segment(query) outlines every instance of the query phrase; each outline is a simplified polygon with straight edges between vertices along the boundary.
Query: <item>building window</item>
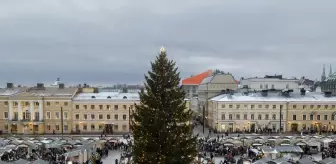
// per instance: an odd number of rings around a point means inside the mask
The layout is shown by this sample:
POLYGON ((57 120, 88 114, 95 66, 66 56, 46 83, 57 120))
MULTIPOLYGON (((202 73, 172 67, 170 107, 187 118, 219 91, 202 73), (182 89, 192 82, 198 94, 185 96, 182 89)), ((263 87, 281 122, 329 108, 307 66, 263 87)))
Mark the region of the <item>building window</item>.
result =
POLYGON ((8 119, 8 112, 4 112, 4 118, 7 119, 8 119))
POLYGON ((99 119, 102 120, 103 119, 103 115, 101 114, 99 114, 99 119))
POLYGON ((260 89, 263 89, 263 85, 261 83, 260 85, 260 89))
POLYGON ((283 105, 280 105, 280 109, 283 109, 283 105))
POLYGON ((239 120, 240 120, 240 115, 238 114, 236 114, 236 119, 239 120))
POLYGON ((258 115, 258 120, 261 120, 262 118, 261 114, 258 115))
POLYGON ((51 118, 51 116, 50 112, 46 112, 46 118, 49 119, 51 118))
POLYGON ((321 107, 321 105, 317 105, 317 108, 320 109, 321 107))
POLYGON ((247 109, 247 105, 244 105, 244 108, 247 109))
POLYGON ((107 114, 107 119, 110 120, 110 114, 107 114))
POLYGON ((59 105, 59 102, 55 102, 56 105, 59 105))
POLYGON ((296 115, 291 116, 293 117, 293 120, 296 120, 296 115))
POLYGON ((124 113, 123 118, 124 121, 125 119, 126 121, 127 117, 124 113))
MULTIPOLYGON (((38 106, 39 106, 39 102, 35 102, 35 105, 38 106)), ((16 102, 16 104, 17 104, 17 103, 16 102)))
POLYGON ((224 108, 225 108, 225 104, 222 104, 221 107, 224 108))
POLYGON ((64 131, 68 131, 68 125, 64 125, 64 131))
POLYGON ((259 110, 261 107, 262 109, 262 105, 258 105, 259 110))
POLYGON ((60 129, 59 125, 56 125, 55 127, 58 132, 60 129))
POLYGON ((313 109, 314 107, 314 105, 310 105, 310 108, 313 109))
POLYGON ((47 106, 50 106, 50 102, 47 102, 47 106))
POLYGON ((236 105, 236 108, 239 109, 240 107, 240 105, 236 105))
POLYGON ((324 105, 324 108, 327 109, 328 107, 328 105, 324 105))
POLYGON ((6 106, 8 106, 8 101, 5 101, 4 104, 6 106))
POLYGON ((320 115, 317 115, 317 120, 320 120, 320 115))
POLYGON ((276 109, 276 105, 273 105, 273 109, 276 109))
POLYGON ((95 105, 91 105, 91 109, 94 109, 95 107, 95 105))
POLYGON ((127 125, 122 125, 123 132, 124 131, 128 130, 127 129, 127 125))
POLYGON ((267 114, 265 114, 265 120, 268 120, 269 119, 269 115, 267 114))
POLYGON ((303 120, 306 120, 306 115, 303 115, 303 120))
POLYGON ((99 105, 99 109, 103 109, 103 105, 99 105))
POLYGON ((274 84, 272 84, 271 87, 271 89, 274 89, 274 84))
POLYGON ((58 119, 60 118, 59 112, 55 112, 55 118, 58 119))
POLYGON ((106 105, 106 107, 109 111, 110 109, 110 105, 106 105))
POLYGON ((116 123, 113 128, 113 129, 117 131, 118 129, 118 125, 116 123))
POLYGON ((251 109, 254 109, 255 106, 253 105, 251 105, 251 109))
POLYGON ((68 112, 65 112, 63 113, 64 119, 68 119, 68 112))
POLYGON ((254 120, 254 114, 251 114, 251 120, 254 120))
POLYGON ((296 109, 296 105, 293 105, 293 109, 296 109))
POLYGON ((244 114, 244 120, 247 120, 247 114, 244 114))
POLYGON ((314 119, 314 115, 310 115, 310 120, 313 120, 314 119))
POLYGON ((273 114, 272 117, 273 120, 276 120, 276 114, 273 114))
POLYGON ((64 106, 68 106, 68 102, 64 102, 64 106))
POLYGON ((91 120, 94 120, 95 118, 95 114, 91 114, 91 120))
POLYGON ((332 109, 336 108, 335 107, 335 105, 332 105, 332 109))
POLYGON ((76 109, 79 109, 79 105, 76 105, 76 109))
POLYGON ((232 114, 229 114, 229 120, 232 120, 232 114))
POLYGON ((328 120, 328 115, 324 115, 324 120, 328 120))
POLYGON ((268 109, 269 107, 269 105, 265 105, 265 108, 268 109))
POLYGON ((85 108, 83 109, 87 109, 87 105, 82 106, 85 108))
POLYGON ((125 105, 123 105, 123 109, 127 109, 127 106, 125 105))
POLYGON ((234 105, 229 105, 229 108, 232 108, 233 106, 234 105))
POLYGON ((114 109, 117 110, 118 110, 118 105, 114 105, 114 109))
POLYGON ((99 126, 99 130, 103 130, 103 126, 104 127, 101 123, 99 126))
POLYGON ((303 105, 303 109, 306 109, 306 105, 303 105))
POLYGON ((75 117, 76 120, 79 120, 79 114, 76 114, 75 117))
POLYGON ((286 84, 286 89, 289 89, 289 84, 286 84))
POLYGON ((87 130, 87 125, 85 123, 83 126, 83 130, 87 130))
POLYGON ((222 120, 225 120, 225 114, 222 114, 221 116, 222 120))
POLYGON ((114 120, 118 120, 118 114, 115 114, 114 118, 116 119, 114 120))
POLYGON ((51 128, 50 125, 47 125, 47 129, 49 132, 51 128))
POLYGON ((83 116, 85 121, 86 119, 87 121, 87 114, 85 114, 83 116))
POLYGON ((91 130, 95 130, 95 125, 93 124, 91 124, 91 130))
POLYGON ((268 89, 268 84, 267 85, 266 83, 265 88, 268 89))

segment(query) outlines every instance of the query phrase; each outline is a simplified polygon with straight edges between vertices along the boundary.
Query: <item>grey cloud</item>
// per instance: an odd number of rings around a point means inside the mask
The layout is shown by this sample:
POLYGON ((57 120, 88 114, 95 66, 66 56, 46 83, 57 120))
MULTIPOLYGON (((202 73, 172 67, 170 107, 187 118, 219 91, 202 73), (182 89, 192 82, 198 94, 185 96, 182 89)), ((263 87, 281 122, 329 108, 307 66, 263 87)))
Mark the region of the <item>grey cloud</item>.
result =
POLYGON ((149 68, 149 62, 154 60, 160 46, 164 45, 167 49, 170 58, 176 60, 183 77, 212 68, 220 68, 227 72, 232 72, 237 78, 241 76, 261 76, 267 74, 282 73, 286 76, 304 76, 314 78, 320 76, 323 63, 336 63, 336 50, 334 44, 336 40, 336 25, 335 21, 336 9, 336 2, 331 0, 320 2, 311 0, 285 1, 271 1, 267 0, 245 1, 241 0, 229 1, 215 0, 211 1, 191 0, 182 1, 172 0, 156 1, 152 0, 138 1, 127 0, 121 1, 88 1, 84 0, 60 1, 52 0, 48 1, 34 0, 25 2, 13 0, 0 2, 0 65, 1 81, 14 81, 24 83, 30 83, 36 81, 51 81, 58 76, 68 82, 90 82, 105 83, 128 82, 135 83, 143 80, 143 75, 149 68))

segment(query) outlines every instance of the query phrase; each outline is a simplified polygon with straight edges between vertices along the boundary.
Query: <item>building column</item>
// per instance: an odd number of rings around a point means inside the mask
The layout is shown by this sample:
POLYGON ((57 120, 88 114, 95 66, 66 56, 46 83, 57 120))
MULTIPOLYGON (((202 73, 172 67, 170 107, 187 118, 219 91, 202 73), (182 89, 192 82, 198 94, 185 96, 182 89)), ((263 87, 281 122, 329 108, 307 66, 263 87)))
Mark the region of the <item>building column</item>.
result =
POLYGON ((9 108, 8 115, 8 120, 10 120, 10 122, 13 118, 13 102, 12 101, 8 101, 9 108))
POLYGON ((39 101, 39 119, 40 121, 43 120, 43 103, 42 105, 43 101, 39 101))
POLYGON ((30 103, 30 107, 29 111, 31 115, 31 120, 34 120, 35 118, 34 105, 34 101, 32 101, 28 102, 30 103))
POLYGON ((22 105, 21 101, 17 101, 18 105, 18 119, 19 121, 23 119, 22 112, 22 105))

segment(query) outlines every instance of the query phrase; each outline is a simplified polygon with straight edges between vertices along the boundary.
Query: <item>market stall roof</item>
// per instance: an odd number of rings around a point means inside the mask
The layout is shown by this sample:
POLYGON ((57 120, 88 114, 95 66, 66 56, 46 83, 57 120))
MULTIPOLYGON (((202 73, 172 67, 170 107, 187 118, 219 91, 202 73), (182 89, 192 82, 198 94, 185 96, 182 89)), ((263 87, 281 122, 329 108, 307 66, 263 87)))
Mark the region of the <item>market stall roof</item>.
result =
POLYGON ((67 157, 72 157, 79 156, 82 150, 81 149, 77 149, 77 150, 70 151, 66 153, 64 153, 64 156, 67 157))
POLYGON ((30 164, 31 162, 23 159, 19 159, 19 160, 12 162, 15 164, 30 164))
MULTIPOLYGON (((270 160, 271 161, 273 160, 269 158, 263 158, 259 160, 254 162, 254 163, 251 164, 269 164, 270 160)), ((271 164, 272 164, 272 163, 271 162, 271 164)))
POLYGON ((271 147, 265 146, 260 146, 262 147, 258 147, 262 150, 263 153, 272 154, 276 154, 279 152, 277 150, 271 147))
POLYGON ((292 164, 290 163, 285 159, 283 158, 276 158, 278 159, 274 159, 273 162, 275 162, 277 164, 292 164))
POLYGON ((278 152, 283 153, 303 153, 303 150, 298 146, 276 146, 275 148, 278 152))
POLYGON ((336 164, 336 160, 333 158, 329 158, 331 157, 324 159, 320 161, 319 162, 319 163, 324 164, 336 164))
POLYGON ((297 164, 317 164, 314 162, 315 161, 309 158, 303 158, 299 160, 298 159, 297 164))
POLYGON ((49 162, 41 159, 39 159, 37 160, 32 162, 31 164, 49 164, 49 162))

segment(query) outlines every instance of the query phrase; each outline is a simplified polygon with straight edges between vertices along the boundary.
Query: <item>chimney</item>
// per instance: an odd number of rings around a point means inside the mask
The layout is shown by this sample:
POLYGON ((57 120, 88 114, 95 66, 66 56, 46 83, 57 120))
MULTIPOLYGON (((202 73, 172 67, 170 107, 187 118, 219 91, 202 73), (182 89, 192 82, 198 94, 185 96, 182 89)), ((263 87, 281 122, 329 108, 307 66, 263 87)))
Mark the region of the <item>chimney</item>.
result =
POLYGON ((262 90, 261 94, 263 97, 267 97, 268 95, 268 90, 262 90))
POLYGON ((304 88, 301 88, 300 90, 300 94, 303 95, 305 95, 306 91, 304 88))
POLYGON ((83 87, 86 88, 87 86, 87 84, 85 82, 83 87))
POLYGON ((64 83, 59 83, 59 89, 64 89, 65 86, 64 83))
POLYGON ((44 84, 42 83, 37 83, 37 88, 41 89, 44 88, 44 84))
POLYGON ((13 84, 14 83, 7 83, 7 87, 8 89, 12 89, 14 87, 13 84))

